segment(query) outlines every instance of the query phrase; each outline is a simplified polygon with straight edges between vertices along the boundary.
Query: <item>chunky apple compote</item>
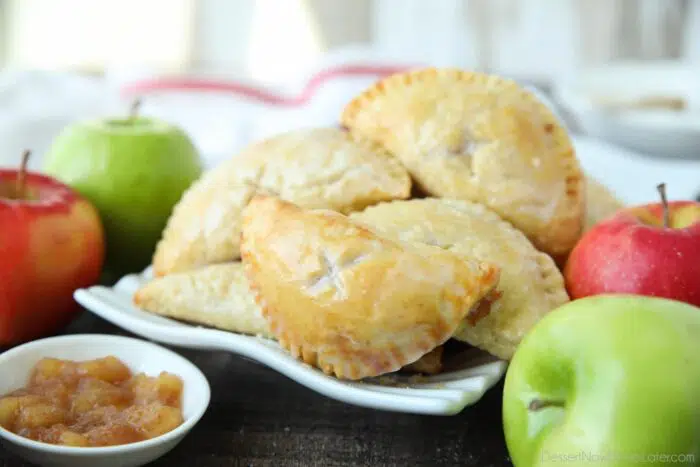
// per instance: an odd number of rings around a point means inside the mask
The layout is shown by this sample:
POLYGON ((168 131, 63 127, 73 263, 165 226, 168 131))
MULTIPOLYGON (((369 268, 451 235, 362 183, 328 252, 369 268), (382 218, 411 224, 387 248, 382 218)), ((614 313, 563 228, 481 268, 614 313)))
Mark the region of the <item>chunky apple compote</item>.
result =
POLYGON ((156 437, 172 430, 182 424, 181 397, 184 383, 178 376, 165 372, 153 378, 143 374, 134 374, 117 358, 109 356, 99 359, 79 362, 47 358, 40 360, 33 369, 27 385, 0 398, 0 426, 21 436, 43 442, 60 445, 90 447, 128 444, 156 437))

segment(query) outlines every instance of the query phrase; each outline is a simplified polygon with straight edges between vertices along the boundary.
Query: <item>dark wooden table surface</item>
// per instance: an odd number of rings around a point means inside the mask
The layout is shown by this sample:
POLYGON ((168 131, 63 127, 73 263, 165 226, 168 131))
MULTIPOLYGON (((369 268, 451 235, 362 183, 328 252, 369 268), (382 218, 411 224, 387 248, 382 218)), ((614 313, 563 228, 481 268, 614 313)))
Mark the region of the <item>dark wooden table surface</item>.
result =
MULTIPOLYGON (((204 352, 173 348, 178 352, 198 365, 207 376, 212 388, 212 400, 208 411, 189 435, 170 453, 151 465, 155 467, 284 466, 444 466, 493 467, 510 466, 503 438, 500 409, 502 384, 492 389, 475 405, 452 417, 421 416, 377 411, 348 405, 321 396, 262 366, 224 352, 204 352)), ((86 312, 67 329, 65 333, 92 333, 129 334, 86 312)), ((0 449, 0 467, 24 467, 30 465, 0 449)))

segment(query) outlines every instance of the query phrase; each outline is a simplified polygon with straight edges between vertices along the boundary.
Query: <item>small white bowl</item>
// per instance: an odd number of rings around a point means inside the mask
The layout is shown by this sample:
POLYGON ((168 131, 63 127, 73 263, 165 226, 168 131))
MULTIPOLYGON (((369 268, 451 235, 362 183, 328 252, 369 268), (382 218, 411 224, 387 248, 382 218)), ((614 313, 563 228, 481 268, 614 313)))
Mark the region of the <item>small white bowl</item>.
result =
POLYGON ((572 79, 555 84, 553 92, 556 101, 570 113, 585 133, 652 156, 696 160, 700 159, 700 89, 697 85, 700 67, 680 61, 625 61, 583 70, 572 79), (661 108, 653 109, 628 108, 624 109, 609 109, 608 105, 627 105, 638 100, 653 97, 684 99, 687 108, 679 111, 661 108))
POLYGON ((181 377, 183 381, 182 407, 184 422, 174 430, 153 439, 130 444, 105 447, 68 447, 34 441, 17 435, 0 427, 0 441, 9 450, 28 461, 41 466, 54 467, 132 467, 144 465, 162 456, 174 448, 187 434, 205 413, 210 401, 210 386, 205 376, 194 364, 176 353, 155 344, 139 339, 110 335, 87 334, 54 337, 33 341, 0 354, 0 396, 26 385, 31 369, 41 358, 48 357, 73 360, 89 360, 112 355, 124 362, 133 372, 156 376, 162 371, 168 371, 181 377))

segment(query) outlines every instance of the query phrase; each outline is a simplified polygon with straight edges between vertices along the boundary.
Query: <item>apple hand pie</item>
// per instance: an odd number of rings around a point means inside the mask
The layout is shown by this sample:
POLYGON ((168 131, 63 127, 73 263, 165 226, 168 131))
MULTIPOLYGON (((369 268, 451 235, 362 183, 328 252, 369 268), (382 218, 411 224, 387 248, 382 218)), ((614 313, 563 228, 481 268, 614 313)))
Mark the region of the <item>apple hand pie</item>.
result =
POLYGON ((334 128, 316 128, 291 131, 253 144, 237 156, 204 174, 183 196, 171 215, 153 259, 154 272, 156 276, 197 268, 204 265, 232 261, 240 259, 241 212, 256 192, 270 193, 308 208, 325 208, 346 213, 383 201, 409 198, 411 190, 411 179, 399 161, 375 144, 358 140, 346 131, 334 128))
POLYGON ((232 332, 271 338, 266 321, 252 295, 241 262, 211 265, 191 271, 171 274, 163 277, 155 278, 141 287, 134 296, 135 305, 146 311, 185 322, 212 327, 232 332))
POLYGON ((244 210, 241 246, 242 259, 253 290, 272 332, 282 346, 294 356, 330 375, 355 380, 393 372, 416 361, 449 339, 466 319, 472 324, 483 318, 482 300, 486 300, 498 283, 499 267, 422 243, 406 243, 381 237, 337 212, 326 210, 307 210, 276 197, 257 195, 244 210))
POLYGON ((375 141, 401 160, 421 189, 432 196, 469 200, 484 204, 525 233, 537 248, 553 256, 567 255, 580 237, 584 220, 584 177, 567 133, 550 110, 533 95, 512 81, 495 76, 452 69, 436 69, 430 68, 396 74, 378 82, 351 101, 343 111, 342 122, 353 134, 375 141))
POLYGON ((502 359, 510 359, 523 336, 549 311, 569 301, 562 276, 551 257, 537 250, 523 234, 483 205, 465 201, 429 198, 384 203, 350 215, 351 219, 367 226, 381 235, 398 240, 431 244, 450 251, 468 254, 478 260, 490 262, 498 266, 501 270, 498 291, 502 295, 499 299, 489 303, 490 312, 474 326, 462 325, 454 337, 484 350, 502 359))
MULTIPOLYGON (((134 304, 145 311, 192 324, 205 326, 235 333, 274 339, 262 314, 260 307, 256 302, 251 291, 241 262, 234 262, 211 265, 192 270, 155 278, 143 285, 134 296, 134 304)), ((442 370, 442 347, 438 347, 417 361, 401 369, 405 373, 435 374, 442 370)))

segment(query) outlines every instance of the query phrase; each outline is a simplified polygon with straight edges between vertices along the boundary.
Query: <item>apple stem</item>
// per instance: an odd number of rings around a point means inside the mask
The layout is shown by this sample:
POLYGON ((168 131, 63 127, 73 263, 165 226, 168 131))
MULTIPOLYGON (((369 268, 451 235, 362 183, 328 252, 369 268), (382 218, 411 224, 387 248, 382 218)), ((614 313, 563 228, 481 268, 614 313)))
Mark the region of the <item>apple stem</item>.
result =
POLYGON ((139 97, 132 102, 129 115, 130 119, 134 119, 138 117, 138 115, 142 102, 142 101, 139 97))
POLYGON ((657 189, 660 195, 663 209, 663 224, 664 228, 668 228, 670 223, 669 214, 669 209, 667 197, 666 192, 666 187, 665 183, 662 183, 657 186, 657 189))
POLYGON ((26 176, 28 163, 31 152, 30 150, 26 150, 22 153, 22 157, 18 174, 16 182, 16 199, 23 199, 25 194, 26 184, 26 176))
POLYGON ((552 407, 564 407, 564 402, 557 400, 549 400, 533 399, 528 406, 529 411, 538 411, 545 408, 552 407))

